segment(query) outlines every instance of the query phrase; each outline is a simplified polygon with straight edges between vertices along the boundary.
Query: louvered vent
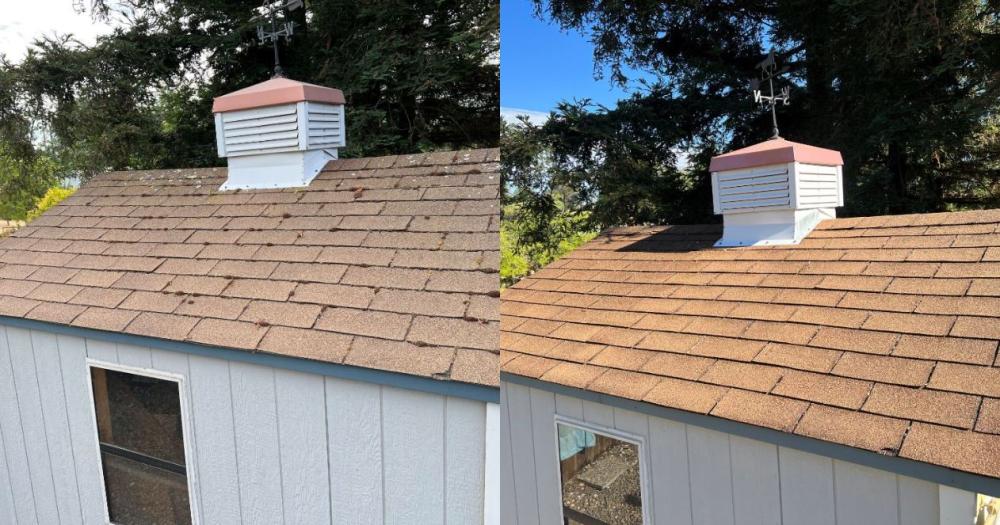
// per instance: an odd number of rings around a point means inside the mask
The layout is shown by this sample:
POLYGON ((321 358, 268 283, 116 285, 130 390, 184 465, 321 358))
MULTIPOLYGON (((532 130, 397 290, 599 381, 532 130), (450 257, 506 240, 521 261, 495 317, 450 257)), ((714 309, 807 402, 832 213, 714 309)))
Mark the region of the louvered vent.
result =
POLYGON ((795 143, 780 139, 772 140, 713 158, 711 164, 714 212, 723 215, 724 223, 723 237, 716 246, 743 246, 799 243, 821 220, 836 217, 835 208, 843 205, 842 174, 842 159, 839 152, 795 143))
POLYGON ((787 166, 776 166, 759 169, 754 169, 721 173, 717 175, 718 199, 717 213, 757 208, 780 207, 786 207, 790 204, 791 192, 787 166))
POLYGON ((296 105, 285 105, 226 113, 220 114, 223 128, 224 151, 227 157, 298 150, 299 144, 298 115, 296 105))
POLYGON ((341 147, 345 146, 343 126, 344 122, 344 106, 311 103, 307 103, 308 125, 308 147, 341 147))
POLYGON ((308 185, 329 161, 338 157, 338 148, 346 146, 344 98, 340 90, 279 78, 276 78, 215 99, 213 106, 216 124, 218 155, 228 158, 229 176, 222 189, 286 188, 308 185))

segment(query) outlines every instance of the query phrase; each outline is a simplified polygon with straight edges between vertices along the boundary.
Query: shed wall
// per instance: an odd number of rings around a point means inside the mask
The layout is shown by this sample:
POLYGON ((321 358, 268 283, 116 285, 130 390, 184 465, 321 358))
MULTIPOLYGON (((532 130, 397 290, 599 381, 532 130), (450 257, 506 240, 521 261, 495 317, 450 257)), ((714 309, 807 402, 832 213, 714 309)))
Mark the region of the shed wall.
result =
POLYGON ((503 490, 503 524, 542 525, 559 523, 561 501, 554 421, 556 415, 640 437, 645 442, 640 452, 648 467, 642 498, 655 525, 760 525, 768 524, 857 525, 946 525, 971 523, 975 510, 975 495, 969 492, 789 448, 512 383, 501 382, 502 462, 501 470, 503 490))
POLYGON ((95 425, 87 376, 87 358, 183 375, 193 455, 186 460, 196 489, 191 499, 202 524, 236 524, 411 523, 472 524, 483 522, 487 408, 485 403, 226 360, 0 325, 0 482, 0 523, 31 524, 95 524, 106 522, 95 425))

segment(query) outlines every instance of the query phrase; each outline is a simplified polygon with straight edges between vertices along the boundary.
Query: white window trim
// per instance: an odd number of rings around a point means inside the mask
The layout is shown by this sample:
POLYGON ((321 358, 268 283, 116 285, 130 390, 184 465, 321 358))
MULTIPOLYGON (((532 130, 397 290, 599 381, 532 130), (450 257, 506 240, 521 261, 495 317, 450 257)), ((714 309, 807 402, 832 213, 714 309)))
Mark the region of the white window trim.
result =
POLYGON ((189 502, 193 525, 200 525, 201 521, 199 512, 196 469, 192 468, 193 458, 195 458, 193 424, 184 375, 154 369, 129 366, 97 359, 87 358, 87 384, 90 403, 91 420, 93 425, 95 451, 100 477, 100 491, 104 508, 105 524, 115 525, 110 518, 101 450, 97 423, 96 408, 92 380, 92 368, 98 368, 169 381, 177 383, 178 387, 185 455, 185 463, 189 502))
POLYGON ((559 475, 559 509, 560 523, 565 523, 563 512, 564 505, 562 499, 561 464, 559 450, 559 439, 558 428, 560 424, 577 428, 632 444, 636 446, 640 469, 640 477, 641 505, 644 525, 653 525, 653 517, 650 502, 652 498, 649 467, 646 455, 645 436, 625 432, 617 429, 557 414, 554 417, 555 463, 556 471, 559 475))

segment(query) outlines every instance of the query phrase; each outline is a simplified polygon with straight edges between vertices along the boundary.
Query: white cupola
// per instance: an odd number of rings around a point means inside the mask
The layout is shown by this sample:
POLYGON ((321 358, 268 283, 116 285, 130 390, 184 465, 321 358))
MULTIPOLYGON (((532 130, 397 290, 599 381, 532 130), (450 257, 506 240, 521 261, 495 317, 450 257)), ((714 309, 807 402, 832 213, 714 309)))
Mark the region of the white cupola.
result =
POLYGON ((844 204, 842 173, 843 160, 840 152, 797 143, 777 138, 712 158, 710 165, 715 213, 723 215, 724 225, 723 236, 715 246, 751 246, 797 244, 821 221, 836 216, 835 208, 844 204))
POLYGON ((214 99, 213 109, 219 155, 228 159, 228 178, 221 190, 300 187, 307 186, 329 161, 338 158, 338 148, 345 147, 345 101, 343 93, 339 90, 278 77, 214 99))

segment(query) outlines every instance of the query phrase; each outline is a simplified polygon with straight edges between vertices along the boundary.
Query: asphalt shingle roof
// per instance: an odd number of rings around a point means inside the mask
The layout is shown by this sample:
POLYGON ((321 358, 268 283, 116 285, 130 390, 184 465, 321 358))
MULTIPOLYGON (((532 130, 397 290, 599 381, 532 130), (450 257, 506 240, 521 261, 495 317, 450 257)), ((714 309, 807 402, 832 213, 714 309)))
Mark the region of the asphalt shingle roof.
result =
POLYGON ((498 385, 498 307, 499 151, 494 149, 332 161, 308 188, 219 192, 227 174, 225 168, 107 173, 94 178, 67 200, 0 243, 0 315, 252 351, 259 351, 483 385, 498 385))
POLYGON ((717 226, 678 226, 613 229, 502 293, 501 368, 503 372, 737 421, 994 477, 1000 477, 1000 360, 996 354, 1000 337, 1000 210, 845 219, 825 221, 797 246, 712 249, 722 230, 717 226))

